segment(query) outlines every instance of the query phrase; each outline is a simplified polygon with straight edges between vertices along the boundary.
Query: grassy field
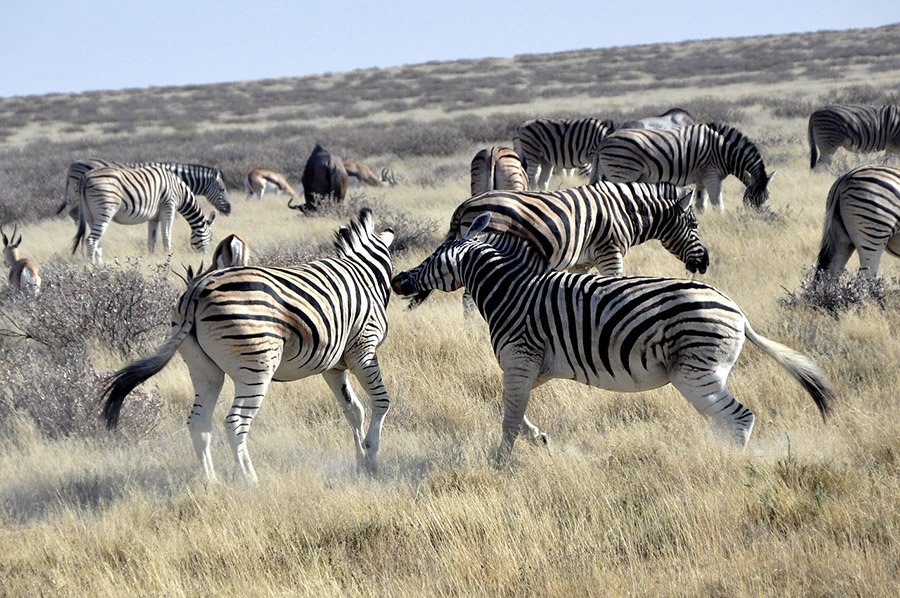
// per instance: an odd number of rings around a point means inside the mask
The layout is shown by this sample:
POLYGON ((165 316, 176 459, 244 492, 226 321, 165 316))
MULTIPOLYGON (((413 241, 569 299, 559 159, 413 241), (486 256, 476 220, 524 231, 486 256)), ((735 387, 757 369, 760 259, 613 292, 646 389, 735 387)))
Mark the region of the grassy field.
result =
MULTIPOLYGON (((885 293, 832 315, 803 301, 803 282, 818 252, 825 198, 834 178, 853 166, 882 161, 885 156, 838 153, 829 171, 810 173, 805 123, 812 108, 831 101, 898 102, 900 25, 877 29, 644 46, 416 66, 224 85, 0 99, 0 223, 19 222, 24 252, 44 267, 45 294, 33 306, 15 296, 0 296, 0 578, 7 595, 436 595, 896 595, 900 568, 900 370, 899 261, 886 256, 881 267, 885 293), (720 442, 674 388, 626 396, 557 380, 534 391, 528 416, 551 435, 549 450, 519 441, 511 467, 497 471, 489 459, 500 437, 500 376, 483 321, 464 320, 459 293, 435 296, 414 312, 396 297, 389 306, 390 333, 379 353, 392 403, 382 439, 381 472, 376 479, 356 476, 350 433, 338 406, 319 377, 271 388, 248 441, 261 482, 257 489, 242 486, 220 424, 230 403, 230 382, 218 407, 213 454, 221 482, 204 486, 184 422, 194 395, 180 357, 125 404, 122 433, 108 434, 99 426, 97 397, 104 375, 153 350, 165 339, 170 306, 183 287, 160 256, 145 255, 146 229, 112 225, 103 239, 105 266, 89 269, 68 250, 75 229, 69 219, 55 216, 68 163, 82 157, 203 162, 221 167, 230 186, 233 214, 214 223, 214 242, 235 231, 248 238, 258 264, 284 264, 329 252, 330 235, 362 205, 372 205, 379 223, 394 226, 407 248, 395 254, 395 271, 415 265, 437 245, 454 207, 468 196, 468 161, 481 146, 510 142, 514 125, 536 115, 589 115, 617 119, 660 112, 673 105, 738 127, 757 143, 774 178, 766 215, 742 208, 740 183, 726 180, 724 214, 705 212, 700 227, 712 259, 705 280, 737 300, 757 331, 810 355, 823 367, 841 397, 833 418, 824 425, 809 397, 774 362, 749 346, 730 377, 730 391, 758 414, 754 435, 743 453, 720 442), (403 184, 379 189, 353 187, 348 204, 312 218, 287 209, 283 197, 245 203, 240 181, 254 165, 284 171, 298 189, 303 162, 317 140, 338 153, 399 172, 403 184)), ((638 247, 625 256, 625 273, 686 276, 683 266, 657 244, 638 247)), ((201 260, 189 250, 187 224, 175 224, 172 271, 201 260)), ((550 185, 575 185, 583 180, 554 178, 550 185)))

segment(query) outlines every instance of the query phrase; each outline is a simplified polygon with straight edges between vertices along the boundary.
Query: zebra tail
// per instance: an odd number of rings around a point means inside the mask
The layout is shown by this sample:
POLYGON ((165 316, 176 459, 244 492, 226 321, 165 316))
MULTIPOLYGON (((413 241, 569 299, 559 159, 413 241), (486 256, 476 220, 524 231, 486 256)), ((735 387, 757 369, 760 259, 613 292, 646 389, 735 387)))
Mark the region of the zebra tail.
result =
POLYGON ((125 399, 134 388, 162 370, 172 358, 181 344, 194 327, 193 319, 185 314, 180 327, 162 346, 154 355, 137 361, 116 372, 108 382, 103 392, 103 399, 102 414, 106 422, 108 429, 114 430, 117 426, 120 412, 125 399))
POLYGON ((745 327, 745 335, 751 342, 778 362, 804 388, 814 401, 824 421, 827 422, 827 416, 833 411, 833 405, 836 400, 836 393, 830 385, 821 369, 807 357, 786 346, 765 337, 755 332, 747 321, 745 327))
POLYGON ((811 169, 815 168, 819 158, 819 152, 816 144, 814 132, 813 121, 810 117, 808 128, 808 140, 810 148, 810 157, 811 155, 810 167, 811 169))
POLYGON ((68 204, 69 190, 69 179, 67 175, 67 178, 64 192, 64 196, 61 204, 56 211, 54 215, 59 215, 65 209, 68 204))
POLYGON ((833 260, 835 248, 834 237, 837 231, 835 227, 843 227, 843 222, 840 215, 837 204, 837 182, 832 187, 827 198, 822 237, 819 253, 817 259, 816 271, 819 272, 827 270, 833 260))
MULTIPOLYGON (((86 225, 85 214, 86 202, 84 199, 84 191, 82 187, 80 197, 80 208, 79 212, 77 233, 73 240, 71 253, 75 254, 85 237, 86 231, 86 225)), ((66 204, 62 205, 64 209, 66 204)))

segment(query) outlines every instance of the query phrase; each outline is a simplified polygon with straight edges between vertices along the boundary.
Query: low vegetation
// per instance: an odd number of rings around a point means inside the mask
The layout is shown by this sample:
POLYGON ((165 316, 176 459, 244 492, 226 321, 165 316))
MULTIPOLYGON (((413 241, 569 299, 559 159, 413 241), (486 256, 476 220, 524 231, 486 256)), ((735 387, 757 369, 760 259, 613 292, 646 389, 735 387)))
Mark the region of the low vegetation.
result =
MULTIPOLYGON (((0 547, 0 576, 9 595, 368 594, 849 595, 895 595, 900 529, 899 403, 900 293, 898 260, 885 255, 878 278, 865 282, 851 273, 827 284, 812 277, 827 192, 838 173, 886 157, 839 152, 826 172, 809 172, 805 122, 811 109, 826 102, 897 102, 900 25, 875 29, 630 47, 444 63, 222 85, 0 99, 0 223, 17 222, 27 241, 22 252, 40 262, 44 287, 39 299, 0 292, 0 547), (97 416, 99 393, 110 372, 156 349, 167 334, 171 307, 185 284, 174 274, 204 258, 190 252, 186 223, 175 220, 172 259, 145 254, 146 228, 112 225, 104 237, 104 266, 90 268, 68 248, 75 229, 66 216, 54 217, 69 162, 80 157, 201 162, 223 169, 234 210, 212 227, 214 243, 232 231, 249 240, 254 264, 288 266, 331 253, 332 234, 363 206, 373 207, 378 226, 395 228, 394 268, 417 264, 443 237, 453 208, 468 195, 468 161, 481 146, 510 143, 514 127, 529 117, 594 115, 617 120, 661 112, 676 104, 701 118, 735 124, 760 146, 768 170, 778 170, 765 211, 741 208, 739 182, 725 180, 725 213, 703 213, 700 230, 712 258, 705 280, 735 299, 758 331, 807 354, 823 367, 841 398, 832 419, 824 425, 805 392, 759 351, 747 346, 728 380, 732 393, 758 414, 748 451, 739 452, 717 439, 673 388, 625 396, 556 380, 535 390, 528 416, 551 435, 547 450, 520 441, 511 467, 498 471, 489 462, 500 436, 500 376, 483 321, 464 317, 459 294, 436 294, 413 312, 394 297, 389 306, 390 335, 378 353, 392 401, 383 436, 380 473, 375 479, 356 475, 346 422, 325 384, 318 378, 272 386, 249 438, 261 482, 258 488, 242 487, 221 426, 233 390, 227 382, 215 419, 213 455, 221 482, 204 487, 184 421, 194 395, 180 358, 127 399, 118 434, 107 433, 97 416), (306 156, 317 141, 339 155, 396 171, 402 184, 381 188, 352 186, 347 201, 309 215, 286 207, 286 196, 244 201, 243 178, 254 166, 273 168, 298 183, 306 156)), ((688 276, 681 265, 655 243, 628 252, 625 273, 688 276)), ((561 177, 552 184, 577 185, 584 179, 561 177)))

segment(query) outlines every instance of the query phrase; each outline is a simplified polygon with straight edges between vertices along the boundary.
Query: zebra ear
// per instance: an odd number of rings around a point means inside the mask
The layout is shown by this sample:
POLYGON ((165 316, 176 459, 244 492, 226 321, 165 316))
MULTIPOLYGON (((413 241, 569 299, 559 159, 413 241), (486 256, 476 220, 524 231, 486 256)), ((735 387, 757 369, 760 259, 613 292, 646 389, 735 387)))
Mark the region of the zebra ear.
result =
POLYGON ((387 228, 382 232, 380 236, 386 247, 390 247, 393 242, 395 238, 395 233, 392 228, 387 228))
POLYGON ((479 233, 485 230, 491 219, 491 214, 486 212, 478 216, 473 222, 462 238, 464 241, 472 238, 479 233))
POLYGON ((774 171, 769 175, 767 180, 770 181, 774 178, 777 172, 778 171, 774 171))
POLYGON ((215 220, 217 215, 217 213, 214 209, 209 215, 206 220, 206 222, 207 226, 211 226, 215 220))
POLYGON ((679 197, 677 201, 680 208, 685 212, 689 211, 691 209, 693 202, 693 190, 689 190, 683 195, 679 197))

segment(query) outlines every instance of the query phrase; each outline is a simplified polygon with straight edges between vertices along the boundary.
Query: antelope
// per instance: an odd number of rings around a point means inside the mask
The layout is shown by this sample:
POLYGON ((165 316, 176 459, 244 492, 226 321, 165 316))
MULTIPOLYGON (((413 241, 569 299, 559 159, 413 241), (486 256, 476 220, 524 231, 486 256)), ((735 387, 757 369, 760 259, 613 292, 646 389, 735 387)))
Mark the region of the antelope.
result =
POLYGON ((387 168, 382 169, 380 178, 364 163, 352 160, 344 160, 343 164, 348 176, 356 177, 358 180, 371 186, 383 186, 388 185, 392 186, 398 184, 391 169, 387 168))
POLYGON ((246 176, 245 183, 247 194, 245 199, 249 200, 254 195, 261 200, 266 191, 274 191, 276 194, 287 193, 290 197, 289 201, 298 198, 298 195, 287 181, 286 177, 282 174, 268 169, 260 168, 255 168, 246 176))
POLYGON ((22 242, 21 233, 16 240, 17 228, 16 224, 10 241, 0 226, 0 232, 4 246, 3 252, 6 264, 10 267, 9 282, 11 287, 20 291, 25 291, 35 295, 39 294, 41 283, 38 265, 34 260, 26 257, 19 258, 18 250, 22 242))
POLYGON ((224 268, 247 265, 249 262, 250 253, 248 244, 243 238, 236 234, 231 234, 226 237, 217 245, 212 258, 212 263, 210 267, 210 271, 224 268))

